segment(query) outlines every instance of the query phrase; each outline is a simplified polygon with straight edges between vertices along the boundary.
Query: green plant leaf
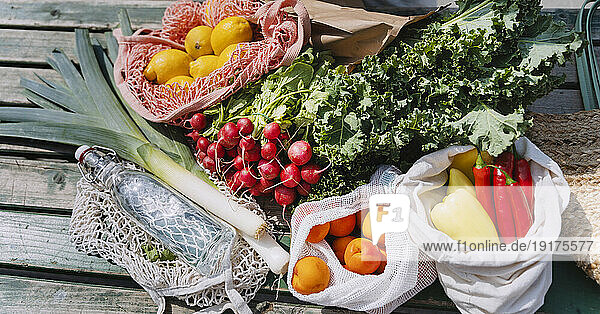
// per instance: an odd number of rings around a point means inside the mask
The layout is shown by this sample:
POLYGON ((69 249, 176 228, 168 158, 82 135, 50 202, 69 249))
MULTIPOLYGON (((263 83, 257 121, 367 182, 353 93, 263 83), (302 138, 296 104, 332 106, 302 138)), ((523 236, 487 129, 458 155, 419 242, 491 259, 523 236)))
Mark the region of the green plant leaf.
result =
POLYGON ((63 111, 53 110, 49 110, 38 108, 1 107, 0 108, 0 121, 15 122, 42 122, 60 124, 69 124, 92 125, 94 126, 102 124, 97 118, 75 113, 71 113, 63 111))
POLYGON ((479 108, 469 113, 460 120, 451 124, 462 134, 466 134, 471 142, 482 150, 487 151, 493 156, 497 156, 503 152, 514 143, 515 140, 521 136, 521 131, 527 124, 523 116, 523 112, 515 112, 508 115, 503 115, 485 106, 480 106, 479 108))
POLYGON ((141 166, 146 167, 144 162, 137 152, 136 148, 147 143, 131 135, 117 132, 107 129, 89 125, 69 124, 62 124, 35 122, 22 122, 20 123, 0 123, 0 136, 27 138, 79 146, 84 145, 96 145, 110 148, 115 150, 119 156, 131 161, 135 162, 141 166))
POLYGON ((560 65, 565 63, 568 56, 581 47, 583 42, 576 33, 566 28, 563 23, 556 23, 551 16, 540 16, 538 23, 536 23, 534 31, 519 39, 519 46, 523 58, 519 67, 530 70, 534 70, 544 63, 554 59, 560 65))

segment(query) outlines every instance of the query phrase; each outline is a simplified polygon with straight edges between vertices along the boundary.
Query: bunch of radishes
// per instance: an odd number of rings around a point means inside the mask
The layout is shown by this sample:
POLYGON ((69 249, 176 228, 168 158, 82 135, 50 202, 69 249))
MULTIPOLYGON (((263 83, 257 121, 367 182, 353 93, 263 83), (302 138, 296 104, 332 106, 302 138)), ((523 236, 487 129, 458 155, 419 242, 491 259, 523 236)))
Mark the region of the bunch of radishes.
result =
POLYGON ((306 196, 310 193, 311 185, 316 183, 320 180, 323 169, 314 163, 309 163, 312 157, 312 149, 309 143, 303 140, 292 141, 287 131, 282 131, 281 126, 275 122, 270 123, 265 126, 262 133, 262 138, 253 138, 254 125, 249 118, 241 118, 235 123, 231 122, 227 123, 219 130, 216 142, 212 142, 198 133, 206 127, 206 117, 200 113, 196 113, 189 121, 194 131, 187 135, 196 142, 196 158, 208 170, 221 176, 234 193, 241 193, 248 192, 255 196, 269 195, 273 192, 276 202, 284 207, 293 203, 296 199, 298 194, 306 196))

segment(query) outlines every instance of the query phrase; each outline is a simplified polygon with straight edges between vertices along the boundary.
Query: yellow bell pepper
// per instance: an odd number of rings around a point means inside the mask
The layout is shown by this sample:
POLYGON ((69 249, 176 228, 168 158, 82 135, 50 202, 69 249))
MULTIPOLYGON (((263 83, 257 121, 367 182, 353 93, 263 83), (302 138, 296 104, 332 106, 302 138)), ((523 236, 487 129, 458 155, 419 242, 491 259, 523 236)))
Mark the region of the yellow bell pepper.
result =
POLYGON ((465 189, 460 189, 447 196, 444 201, 434 206, 431 212, 431 219, 435 227, 446 234, 453 239, 463 241, 467 243, 484 243, 488 240, 492 243, 499 243, 498 235, 495 226, 485 210, 476 197, 467 192, 465 189))
MULTIPOLYGON (((472 183, 474 182, 474 175, 472 169, 476 161, 478 156, 476 148, 471 150, 454 156, 450 168, 454 168, 459 170, 469 178, 472 183)), ((482 157, 487 164, 491 164, 494 158, 485 151, 481 152, 482 157)))
POLYGON ((449 195, 453 193, 459 189, 464 189, 475 197, 476 197, 476 192, 474 187, 470 180, 459 170, 452 167, 449 171, 449 180, 448 184, 447 195, 449 195))

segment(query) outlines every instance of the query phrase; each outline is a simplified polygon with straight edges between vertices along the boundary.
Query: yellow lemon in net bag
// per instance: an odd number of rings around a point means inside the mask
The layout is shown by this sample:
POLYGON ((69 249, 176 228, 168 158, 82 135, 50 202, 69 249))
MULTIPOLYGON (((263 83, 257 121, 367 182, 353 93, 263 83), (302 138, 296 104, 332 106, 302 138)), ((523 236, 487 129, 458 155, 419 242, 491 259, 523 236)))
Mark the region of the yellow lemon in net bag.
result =
POLYGON ((210 54, 214 53, 211 44, 211 40, 212 28, 207 26, 197 26, 189 31, 185 39, 185 48, 187 52, 191 57, 195 59, 201 56, 210 54))
POLYGON ((189 76, 189 64, 193 59, 185 52, 175 49, 168 49, 159 52, 153 56, 143 73, 146 79, 151 81, 155 81, 159 84, 163 84, 175 76, 189 76))
POLYGON ((215 55, 220 55, 225 48, 233 44, 244 42, 252 41, 252 30, 248 21, 243 18, 234 16, 225 19, 218 23, 213 30, 211 36, 211 44, 215 55))
MULTIPOLYGON (((239 44, 232 44, 225 48, 219 56, 218 65, 218 67, 222 67, 225 63, 225 62, 231 58, 234 51, 238 45, 239 44)), ((240 55, 235 56, 235 58, 240 58, 244 56, 245 52, 246 51, 242 49, 239 54, 240 55)))
POLYGON ((190 63, 190 75, 195 78, 203 77, 208 76, 211 72, 219 67, 219 57, 214 55, 206 55, 198 58, 190 63))
POLYGON ((174 84, 172 83, 177 83, 182 87, 186 86, 185 85, 185 83, 188 83, 188 86, 192 84, 194 82, 194 78, 193 78, 189 76, 177 76, 172 78, 165 83, 165 85, 174 84))

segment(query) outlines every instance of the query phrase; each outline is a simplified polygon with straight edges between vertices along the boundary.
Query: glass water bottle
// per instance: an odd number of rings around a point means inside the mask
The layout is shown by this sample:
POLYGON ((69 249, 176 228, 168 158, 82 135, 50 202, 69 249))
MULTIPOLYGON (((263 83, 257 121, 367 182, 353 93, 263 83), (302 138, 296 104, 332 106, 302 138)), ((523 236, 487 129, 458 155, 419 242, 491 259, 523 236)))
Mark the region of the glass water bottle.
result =
POLYGON ((107 149, 81 146, 75 154, 84 178, 93 183, 109 191, 117 203, 138 225, 189 264, 195 267, 203 276, 212 277, 219 275, 223 271, 222 264, 223 258, 230 253, 235 236, 235 229, 223 222, 163 183, 157 178, 147 173, 127 169, 122 166, 114 152, 107 149))

